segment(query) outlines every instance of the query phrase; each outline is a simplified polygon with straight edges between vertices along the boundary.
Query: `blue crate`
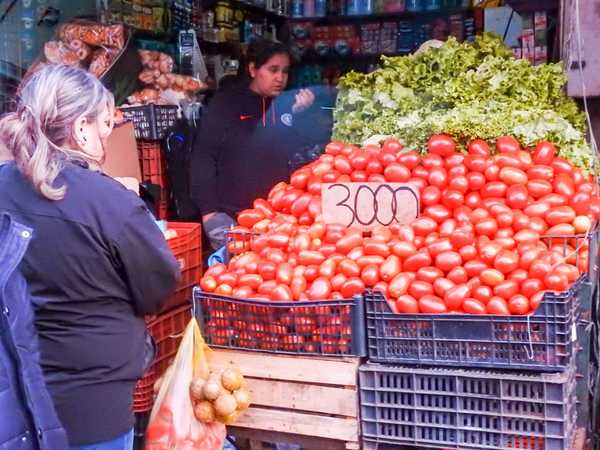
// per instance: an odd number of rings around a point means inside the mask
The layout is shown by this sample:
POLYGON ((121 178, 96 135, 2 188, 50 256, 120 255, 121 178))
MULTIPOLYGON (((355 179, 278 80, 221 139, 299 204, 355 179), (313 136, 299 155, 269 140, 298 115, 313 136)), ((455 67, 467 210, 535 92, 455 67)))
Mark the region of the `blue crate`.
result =
POLYGON ((571 450, 576 427, 576 378, 573 363, 566 372, 554 374, 541 373, 528 375, 475 370, 428 369, 409 367, 398 367, 369 363, 359 368, 362 438, 365 449, 387 448, 387 445, 407 445, 419 448, 470 449, 492 449, 571 450))

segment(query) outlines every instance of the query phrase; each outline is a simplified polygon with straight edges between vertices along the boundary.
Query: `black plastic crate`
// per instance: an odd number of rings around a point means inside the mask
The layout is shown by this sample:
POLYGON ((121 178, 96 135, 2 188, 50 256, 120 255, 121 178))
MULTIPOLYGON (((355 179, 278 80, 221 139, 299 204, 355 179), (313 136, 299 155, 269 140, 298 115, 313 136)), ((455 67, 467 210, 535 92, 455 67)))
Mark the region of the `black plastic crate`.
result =
POLYGON ((280 302, 240 299, 207 293, 195 287, 194 292, 194 304, 195 314, 207 344, 215 347, 261 351, 272 353, 332 356, 366 356, 366 347, 364 331, 364 306, 360 296, 345 300, 308 301, 304 302, 280 302))
POLYGON ((397 314, 392 312, 382 293, 370 291, 365 292, 368 352, 370 361, 400 364, 420 364, 508 369, 522 369, 544 371, 560 371, 568 367, 573 353, 574 329, 577 317, 578 294, 590 292, 582 287, 586 285, 587 275, 583 275, 567 292, 559 294, 547 293, 534 314, 526 316, 508 316, 453 314, 397 314))
POLYGON ((178 107, 170 105, 160 105, 148 104, 150 105, 123 107, 121 109, 125 118, 132 121, 134 126, 135 136, 138 139, 153 140, 159 140, 165 137, 167 132, 176 122, 178 118, 178 107))
POLYGON ((425 369, 374 364, 365 364, 359 370, 362 437, 367 449, 384 448, 385 444, 408 445, 418 448, 568 450, 572 449, 576 425, 575 371, 572 364, 566 372, 551 374, 541 373, 528 375, 476 370, 425 369))

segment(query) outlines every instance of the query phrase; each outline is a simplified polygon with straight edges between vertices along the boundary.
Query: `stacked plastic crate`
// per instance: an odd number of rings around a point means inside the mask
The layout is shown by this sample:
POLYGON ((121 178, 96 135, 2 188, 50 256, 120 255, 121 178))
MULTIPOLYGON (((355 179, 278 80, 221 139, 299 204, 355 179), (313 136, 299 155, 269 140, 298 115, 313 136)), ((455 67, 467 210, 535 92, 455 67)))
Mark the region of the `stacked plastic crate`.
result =
POLYGON ((177 121, 178 110, 176 106, 151 104, 142 106, 122 107, 121 109, 125 118, 133 121, 143 181, 159 186, 160 190, 160 196, 156 213, 158 219, 166 219, 168 215, 169 191, 166 160, 162 145, 162 140, 168 131, 177 121))
POLYGON ((369 291, 365 296, 369 362, 361 367, 359 373, 362 437, 365 450, 402 446, 420 448, 459 449, 503 449, 574 450, 576 430, 587 425, 587 419, 577 423, 578 405, 580 417, 587 412, 581 396, 585 385, 577 385, 589 362, 589 357, 581 357, 577 368, 575 359, 585 345, 585 319, 590 313, 592 287, 597 285, 598 230, 587 236, 553 237, 553 245, 560 239, 566 249, 587 246, 589 262, 581 277, 566 293, 546 293, 538 309, 530 316, 482 316, 458 314, 437 315, 425 314, 394 314, 381 294, 369 291))

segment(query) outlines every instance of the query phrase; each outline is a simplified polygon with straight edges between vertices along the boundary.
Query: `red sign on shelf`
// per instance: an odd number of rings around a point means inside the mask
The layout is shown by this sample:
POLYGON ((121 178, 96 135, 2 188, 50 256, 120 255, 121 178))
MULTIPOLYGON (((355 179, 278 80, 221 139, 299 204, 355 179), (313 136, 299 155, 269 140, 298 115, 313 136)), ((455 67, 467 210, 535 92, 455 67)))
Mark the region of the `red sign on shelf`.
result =
POLYGON ((351 183, 328 183, 322 184, 321 192, 323 220, 326 224, 340 223, 350 227, 356 227, 368 229, 378 226, 388 226, 394 224, 406 224, 412 222, 419 214, 419 197, 418 188, 410 184, 404 183, 349 182, 351 183))

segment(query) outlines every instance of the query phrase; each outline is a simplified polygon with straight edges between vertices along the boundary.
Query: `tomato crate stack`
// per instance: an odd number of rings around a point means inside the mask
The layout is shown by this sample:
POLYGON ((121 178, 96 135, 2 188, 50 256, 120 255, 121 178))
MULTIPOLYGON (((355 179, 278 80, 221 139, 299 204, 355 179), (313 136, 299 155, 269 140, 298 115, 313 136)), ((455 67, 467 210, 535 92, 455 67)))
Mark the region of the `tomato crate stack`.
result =
POLYGON ((588 324, 591 314, 592 294, 597 284, 598 239, 599 229, 597 225, 585 235, 546 237, 554 245, 566 249, 581 248, 584 241, 588 248, 584 267, 574 260, 583 275, 565 292, 545 292, 537 309, 529 315, 504 316, 457 314, 398 314, 393 312, 384 295, 373 290, 365 292, 368 362, 359 368, 362 438, 365 449, 383 449, 390 445, 414 446, 418 448, 461 449, 500 449, 573 450, 577 429, 587 425, 589 344, 588 324))
POLYGON ((147 318, 147 328, 156 345, 156 354, 153 362, 135 388, 133 405, 135 413, 143 413, 151 410, 154 400, 154 385, 156 381, 164 372, 176 354, 183 332, 191 317, 192 295, 192 289, 199 281, 202 275, 201 234, 201 225, 196 223, 189 223, 167 222, 167 242, 180 266, 182 276, 174 292, 165 303, 162 310, 158 315, 147 318))
POLYGON ((166 169, 166 161, 162 147, 161 141, 136 140, 142 176, 143 181, 160 186, 160 194, 157 211, 157 217, 160 219, 166 219, 168 215, 169 193, 168 181, 166 169))

